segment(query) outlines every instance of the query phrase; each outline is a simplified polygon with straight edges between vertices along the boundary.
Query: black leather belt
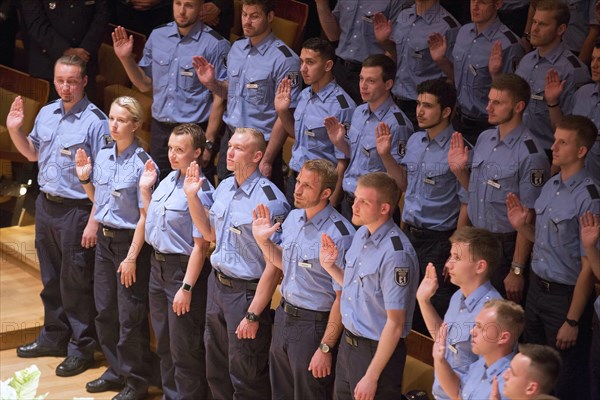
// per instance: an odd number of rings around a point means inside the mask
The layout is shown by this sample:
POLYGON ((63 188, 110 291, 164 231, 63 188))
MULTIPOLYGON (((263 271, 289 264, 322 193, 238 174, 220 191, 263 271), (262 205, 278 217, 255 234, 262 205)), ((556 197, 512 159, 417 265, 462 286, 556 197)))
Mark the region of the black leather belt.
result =
MULTIPOLYGON (((354 347, 367 346, 365 345, 372 346, 378 346, 378 341, 362 337, 355 335, 347 329, 344 330, 345 336, 344 334, 346 343, 354 347)), ((400 338, 398 344, 404 343, 404 338, 400 338)))
POLYGON ((171 261, 180 262, 186 262, 186 264, 189 260, 189 256, 188 255, 178 254, 170 254, 162 253, 154 249, 154 256, 156 260, 163 262, 171 261))
POLYGON ((293 306, 282 298, 281 306, 286 314, 305 320, 324 321, 328 321, 330 312, 323 312, 310 310, 293 306))
POLYGON ((353 204, 355 200, 355 196, 353 193, 344 191, 344 199, 348 204, 353 205, 353 204))
POLYGON ((511 242, 516 240, 517 232, 497 233, 492 232, 492 235, 496 238, 502 242, 511 242))
POLYGON ((133 238, 135 231, 136 230, 130 229, 119 229, 108 227, 104 225, 101 225, 101 229, 103 236, 110 238, 119 237, 125 236, 129 238, 133 238))
POLYGON ((574 285, 569 285, 553 282, 543 279, 536 274, 532 273, 533 278, 536 283, 540 289, 546 293, 566 293, 574 291, 574 285))
POLYGON ((440 237, 447 238, 452 235, 453 231, 452 230, 448 231, 437 231, 431 230, 424 228, 418 228, 409 224, 405 224, 406 230, 411 234, 416 237, 422 238, 440 237))
POLYGON ((461 108, 457 108, 456 111, 456 118, 458 119, 465 125, 487 126, 490 126, 489 122, 487 117, 480 117, 478 118, 469 116, 464 113, 459 109, 461 108))
POLYGON ((345 60, 339 57, 337 57, 338 62, 342 65, 343 65, 345 69, 349 70, 351 72, 360 72, 362 68, 362 63, 353 61, 345 60))
POLYGON ((90 200, 86 198, 87 199, 74 199, 66 198, 59 196, 55 196, 48 193, 42 192, 45 198, 49 201, 53 203, 68 205, 76 205, 91 206, 92 204, 90 200))
POLYGON ((234 278, 229 277, 223 274, 215 269, 213 269, 215 275, 218 281, 224 286, 232 288, 240 288, 249 290, 256 291, 258 283, 258 280, 252 281, 234 278))

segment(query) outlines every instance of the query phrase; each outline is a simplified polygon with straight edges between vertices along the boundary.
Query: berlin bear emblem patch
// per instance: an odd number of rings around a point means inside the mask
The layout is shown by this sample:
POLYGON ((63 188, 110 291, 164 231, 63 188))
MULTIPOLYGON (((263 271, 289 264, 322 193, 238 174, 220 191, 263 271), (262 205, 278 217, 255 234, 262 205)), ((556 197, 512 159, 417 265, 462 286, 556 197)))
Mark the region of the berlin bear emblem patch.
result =
POLYGON ((409 270, 408 268, 404 268, 396 267, 395 269, 395 273, 394 275, 396 284, 403 287, 408 285, 409 281, 409 270))

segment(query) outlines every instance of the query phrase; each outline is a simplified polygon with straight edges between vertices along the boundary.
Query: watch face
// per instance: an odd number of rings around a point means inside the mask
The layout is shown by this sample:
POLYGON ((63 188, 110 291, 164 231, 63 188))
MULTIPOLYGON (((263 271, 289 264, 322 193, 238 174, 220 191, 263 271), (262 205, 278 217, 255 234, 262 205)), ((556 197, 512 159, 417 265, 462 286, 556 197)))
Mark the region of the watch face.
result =
POLYGON ((320 346, 319 346, 321 350, 325 353, 326 353, 330 352, 330 348, 327 344, 323 343, 321 343, 320 346))

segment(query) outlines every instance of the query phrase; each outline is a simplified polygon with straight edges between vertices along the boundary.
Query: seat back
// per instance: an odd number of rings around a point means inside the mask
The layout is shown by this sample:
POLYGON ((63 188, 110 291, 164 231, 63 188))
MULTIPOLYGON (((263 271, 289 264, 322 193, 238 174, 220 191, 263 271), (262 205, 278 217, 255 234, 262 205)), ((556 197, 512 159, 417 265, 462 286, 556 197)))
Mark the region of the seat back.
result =
POLYGON ((297 23, 297 26, 294 37, 290 46, 296 53, 300 53, 304 31, 308 18, 309 8, 307 4, 294 0, 277 0, 275 7, 275 16, 297 23))

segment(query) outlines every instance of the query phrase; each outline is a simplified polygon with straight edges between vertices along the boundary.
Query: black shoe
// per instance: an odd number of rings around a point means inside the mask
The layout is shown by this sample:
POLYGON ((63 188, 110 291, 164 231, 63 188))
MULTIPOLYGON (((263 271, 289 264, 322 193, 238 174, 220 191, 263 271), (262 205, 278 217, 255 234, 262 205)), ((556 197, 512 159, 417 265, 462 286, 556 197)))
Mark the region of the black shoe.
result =
POLYGON ((25 358, 33 358, 50 356, 57 357, 64 357, 67 355, 67 351, 66 346, 63 348, 48 347, 43 345, 36 341, 22 346, 17 348, 17 353, 18 357, 25 358))
POLYGON ((124 384, 120 382, 116 382, 110 381, 100 378, 87 382, 86 387, 86 391, 90 393, 97 393, 101 392, 121 390, 123 388, 124 384))
POLYGON ((93 365, 94 359, 86 359, 75 356, 68 356, 62 363, 57 366, 56 371, 56 376, 67 377, 74 376, 79 374, 85 371, 93 365))
POLYGON ((116 396, 111 399, 114 400, 141 400, 146 398, 148 394, 147 392, 141 393, 137 392, 132 388, 127 386, 121 390, 116 396))

